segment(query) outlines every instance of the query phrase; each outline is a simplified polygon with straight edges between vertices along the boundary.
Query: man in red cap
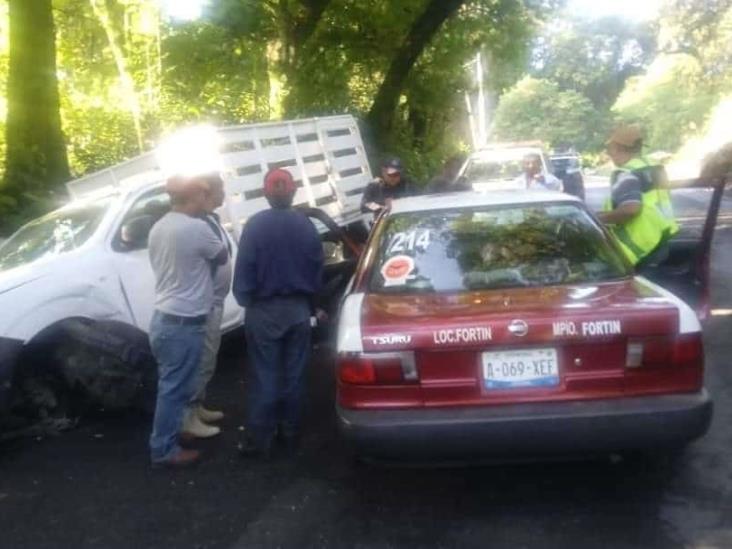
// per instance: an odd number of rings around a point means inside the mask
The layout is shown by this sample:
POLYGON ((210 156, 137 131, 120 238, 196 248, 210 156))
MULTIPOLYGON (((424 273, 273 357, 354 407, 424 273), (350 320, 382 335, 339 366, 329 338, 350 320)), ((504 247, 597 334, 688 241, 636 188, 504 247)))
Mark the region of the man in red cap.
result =
POLYGON ((233 292, 239 304, 246 308, 245 328, 249 361, 247 401, 247 434, 239 448, 244 457, 268 457, 277 429, 289 453, 296 451, 300 430, 305 368, 309 359, 311 330, 310 319, 314 309, 313 298, 321 289, 324 258, 319 234, 310 220, 302 213, 291 207, 296 190, 296 185, 291 174, 284 169, 274 169, 264 177, 264 194, 271 207, 252 216, 242 232, 234 275, 233 292))

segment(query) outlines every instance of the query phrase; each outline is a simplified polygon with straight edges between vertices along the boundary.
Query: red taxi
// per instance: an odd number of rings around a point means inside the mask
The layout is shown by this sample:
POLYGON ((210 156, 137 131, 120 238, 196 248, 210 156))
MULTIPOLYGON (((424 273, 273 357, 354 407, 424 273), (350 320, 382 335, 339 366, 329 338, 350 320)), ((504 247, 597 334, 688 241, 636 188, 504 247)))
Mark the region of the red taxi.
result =
POLYGON ((495 193, 427 196, 398 201, 377 221, 340 309, 337 345, 337 414, 342 434, 365 457, 430 459, 439 458, 515 457, 523 455, 605 452, 683 445, 707 432, 713 406, 703 384, 704 356, 700 324, 694 311, 677 296, 634 274, 607 233, 579 200, 559 193, 495 193))

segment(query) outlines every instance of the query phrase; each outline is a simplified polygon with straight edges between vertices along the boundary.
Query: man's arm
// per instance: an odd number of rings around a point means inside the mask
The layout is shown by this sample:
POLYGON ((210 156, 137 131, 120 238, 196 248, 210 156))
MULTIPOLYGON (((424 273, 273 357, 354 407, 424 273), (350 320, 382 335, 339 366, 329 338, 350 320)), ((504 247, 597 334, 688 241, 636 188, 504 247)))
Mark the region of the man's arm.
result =
POLYGON ((546 184, 547 188, 551 190, 562 191, 563 189, 563 183, 561 179, 550 173, 546 173, 546 184))
POLYGON ((611 191, 611 196, 614 207, 611 211, 601 212, 597 215, 601 221, 607 224, 622 224, 630 221, 642 211, 642 185, 639 179, 635 176, 630 174, 626 174, 611 191))
POLYGON ((228 252, 226 247, 219 237, 216 236, 206 222, 198 219, 196 233, 199 253, 207 260, 217 266, 225 264, 228 259, 228 252))
POLYGON ((379 182, 371 182, 366 188, 362 197, 361 204, 361 213, 377 212, 384 207, 376 202, 379 182))
POLYGON ((622 224, 632 220, 634 218, 642 211, 642 203, 636 201, 620 203, 618 207, 611 211, 598 213, 598 216, 601 221, 606 224, 622 224))

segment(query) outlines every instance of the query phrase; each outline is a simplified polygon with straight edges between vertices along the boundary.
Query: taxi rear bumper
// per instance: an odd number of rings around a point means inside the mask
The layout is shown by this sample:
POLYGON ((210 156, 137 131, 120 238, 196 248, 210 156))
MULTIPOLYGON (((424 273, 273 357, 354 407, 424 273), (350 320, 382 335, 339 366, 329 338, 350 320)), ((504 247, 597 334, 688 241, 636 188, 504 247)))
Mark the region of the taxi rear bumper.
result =
POLYGON ((567 455, 679 447, 703 435, 709 429, 714 405, 705 389, 697 393, 649 396, 587 401, 523 404, 480 407, 394 410, 355 410, 338 407, 337 412, 341 433, 359 455, 376 458, 429 460, 434 459, 508 458, 544 455, 567 455))

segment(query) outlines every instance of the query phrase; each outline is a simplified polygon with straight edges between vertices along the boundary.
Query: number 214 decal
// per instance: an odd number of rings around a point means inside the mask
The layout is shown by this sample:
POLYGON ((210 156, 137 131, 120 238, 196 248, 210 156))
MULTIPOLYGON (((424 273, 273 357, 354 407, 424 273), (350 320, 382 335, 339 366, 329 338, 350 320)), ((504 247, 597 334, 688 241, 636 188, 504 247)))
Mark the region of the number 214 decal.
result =
POLYGON ((389 255, 417 250, 425 251, 430 246, 430 230, 415 230, 413 231, 396 233, 392 238, 388 247, 388 253, 389 255))

